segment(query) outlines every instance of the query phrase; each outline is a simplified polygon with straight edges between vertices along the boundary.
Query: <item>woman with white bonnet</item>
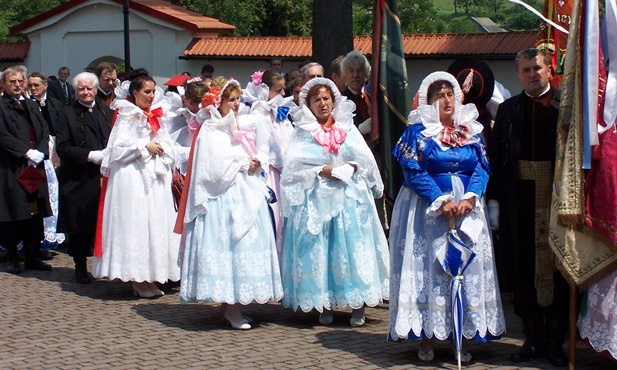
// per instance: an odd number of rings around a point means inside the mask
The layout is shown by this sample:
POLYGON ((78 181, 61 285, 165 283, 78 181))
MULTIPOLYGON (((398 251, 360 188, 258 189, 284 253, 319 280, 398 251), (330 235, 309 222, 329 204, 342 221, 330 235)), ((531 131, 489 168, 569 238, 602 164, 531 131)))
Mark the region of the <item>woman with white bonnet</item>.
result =
POLYGON ((201 126, 192 149, 186 181, 188 188, 184 191, 179 213, 183 226, 183 244, 180 258, 182 273, 180 296, 181 302, 220 302, 223 319, 234 329, 243 330, 251 329, 251 319, 242 313, 241 307, 254 302, 262 304, 281 299, 283 294, 273 228, 266 198, 268 194, 263 175, 262 163, 267 163, 267 155, 256 148, 255 141, 255 118, 248 114, 239 114, 241 89, 237 81, 229 80, 222 88, 214 104, 202 108, 196 116, 201 126))
POLYGON ((333 81, 325 78, 313 78, 304 85, 301 95, 301 109, 294 114, 295 129, 287 151, 281 177, 281 193, 283 218, 282 275, 285 292, 283 306, 308 312, 314 309, 320 313, 319 322, 326 326, 334 321, 333 310, 353 309, 349 323, 353 326, 365 325, 365 306, 374 307, 388 298, 389 274, 389 256, 387 243, 373 200, 383 194, 383 184, 374 157, 353 121, 354 104, 341 95, 333 81))
MULTIPOLYGON (((473 104, 461 104, 463 94, 455 77, 446 72, 433 72, 423 80, 419 92, 419 106, 409 114, 410 125, 397 143, 392 153, 403 168, 404 182, 394 204, 390 234, 391 256, 390 315, 389 340, 422 339, 418 352, 421 361, 431 361, 435 358, 434 340, 444 341, 453 336, 450 288, 452 278, 444 270, 436 255, 437 244, 441 243, 449 229, 449 219, 454 219, 455 229, 463 243, 477 255, 465 270, 462 288, 465 299, 462 328, 463 337, 480 341, 498 338, 505 330, 505 321, 498 288, 490 229, 483 197, 490 172, 484 144, 480 135, 483 127, 477 120, 478 112, 473 104)), ((461 362, 471 362, 471 355, 462 350, 461 362)))

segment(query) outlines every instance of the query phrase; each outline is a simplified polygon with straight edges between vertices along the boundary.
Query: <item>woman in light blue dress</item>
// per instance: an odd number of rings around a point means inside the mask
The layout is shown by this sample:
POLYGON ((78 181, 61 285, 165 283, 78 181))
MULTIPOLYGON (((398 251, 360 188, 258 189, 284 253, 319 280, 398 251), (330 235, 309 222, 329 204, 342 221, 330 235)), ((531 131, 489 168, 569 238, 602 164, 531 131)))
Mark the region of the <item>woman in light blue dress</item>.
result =
POLYGON ((263 304, 271 300, 280 300, 283 293, 273 228, 266 199, 267 191, 260 163, 266 161, 265 154, 258 151, 255 145, 255 121, 249 114, 239 115, 241 89, 238 81, 230 80, 222 89, 215 104, 202 108, 196 117, 201 125, 194 144, 190 161, 190 173, 186 174, 189 187, 186 194, 184 215, 183 248, 181 252, 181 283, 180 302, 213 302, 222 303, 223 318, 235 329, 246 330, 251 328, 250 319, 242 315, 240 306, 255 302, 263 304))
POLYGON ((383 193, 383 184, 374 157, 353 122, 354 104, 342 97, 332 80, 318 77, 306 83, 301 94, 301 109, 294 114, 295 129, 287 150, 281 178, 283 224, 282 275, 284 291, 283 306, 306 312, 316 309, 320 314, 319 322, 326 325, 333 322, 332 309, 352 308, 351 326, 361 326, 365 323, 364 306, 375 306, 388 297, 389 257, 387 242, 373 201, 383 193))
MULTIPOLYGON (((391 258, 391 277, 389 311, 389 340, 422 339, 418 355, 422 361, 431 361, 434 357, 434 340, 445 340, 452 337, 452 323, 450 285, 452 278, 446 273, 436 257, 436 252, 449 229, 449 218, 455 218, 455 227, 460 238, 477 255, 464 271, 463 289, 465 300, 462 329, 464 338, 483 341, 499 337, 505 330, 504 316, 499 293, 489 225, 483 198, 490 171, 485 148, 480 135, 483 127, 476 119, 479 113, 473 104, 462 105, 462 92, 455 77, 445 72, 434 72, 425 78, 420 87, 418 109, 411 112, 409 118, 410 125, 395 146, 393 154, 403 168, 404 182, 394 205, 390 232, 391 258)), ((463 352, 461 362, 471 362, 471 354, 463 352)))

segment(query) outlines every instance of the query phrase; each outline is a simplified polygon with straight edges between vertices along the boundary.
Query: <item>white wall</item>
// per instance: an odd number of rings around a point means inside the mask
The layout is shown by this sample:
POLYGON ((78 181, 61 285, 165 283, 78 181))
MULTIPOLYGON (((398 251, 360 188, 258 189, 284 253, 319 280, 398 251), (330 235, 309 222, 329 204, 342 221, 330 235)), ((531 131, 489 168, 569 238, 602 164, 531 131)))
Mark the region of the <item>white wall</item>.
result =
MULTIPOLYGON (((104 0, 100 2, 85 3, 70 10, 71 12, 54 17, 25 31, 32 43, 25 63, 31 71, 38 70, 51 75, 56 75, 60 66, 67 65, 71 70, 72 75, 79 73, 94 60, 102 56, 113 56, 124 60, 124 19, 122 5, 104 0)), ((131 9, 129 19, 131 55, 131 65, 135 68, 143 67, 147 69, 159 83, 164 82, 167 76, 174 75, 176 70, 184 68, 185 62, 178 59, 194 36, 188 31, 131 9)))

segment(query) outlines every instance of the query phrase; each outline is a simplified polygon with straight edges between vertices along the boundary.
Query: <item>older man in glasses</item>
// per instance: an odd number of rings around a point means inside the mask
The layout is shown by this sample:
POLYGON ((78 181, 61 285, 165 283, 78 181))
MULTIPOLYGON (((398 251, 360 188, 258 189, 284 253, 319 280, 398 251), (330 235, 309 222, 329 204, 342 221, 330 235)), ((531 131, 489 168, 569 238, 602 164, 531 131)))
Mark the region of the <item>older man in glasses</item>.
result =
POLYGON ((45 171, 43 161, 47 156, 49 135, 48 126, 36 102, 24 97, 25 76, 19 68, 9 67, 1 75, 6 92, 0 99, 0 178, 4 180, 0 181, 0 242, 7 250, 7 272, 14 274, 21 274, 21 267, 17 258, 17 245, 22 240, 24 244, 26 261, 25 268, 29 269, 50 271, 51 266, 41 261, 39 254, 41 242, 44 236, 43 218, 52 215, 50 207, 45 171))

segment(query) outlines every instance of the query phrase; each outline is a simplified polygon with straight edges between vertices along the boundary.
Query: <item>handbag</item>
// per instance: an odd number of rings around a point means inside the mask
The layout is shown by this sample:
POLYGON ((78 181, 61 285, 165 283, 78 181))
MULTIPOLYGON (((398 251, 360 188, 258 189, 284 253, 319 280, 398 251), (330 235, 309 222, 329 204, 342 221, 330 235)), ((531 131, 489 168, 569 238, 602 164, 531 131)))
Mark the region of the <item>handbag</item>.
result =
POLYGON ((42 184, 46 180, 46 176, 34 166, 27 165, 16 177, 17 181, 24 190, 28 193, 34 193, 42 184))
POLYGON ((172 178, 171 187, 174 200, 174 204, 176 212, 178 209, 178 205, 179 205, 183 189, 185 179, 185 175, 183 175, 176 167, 172 173, 172 178))

